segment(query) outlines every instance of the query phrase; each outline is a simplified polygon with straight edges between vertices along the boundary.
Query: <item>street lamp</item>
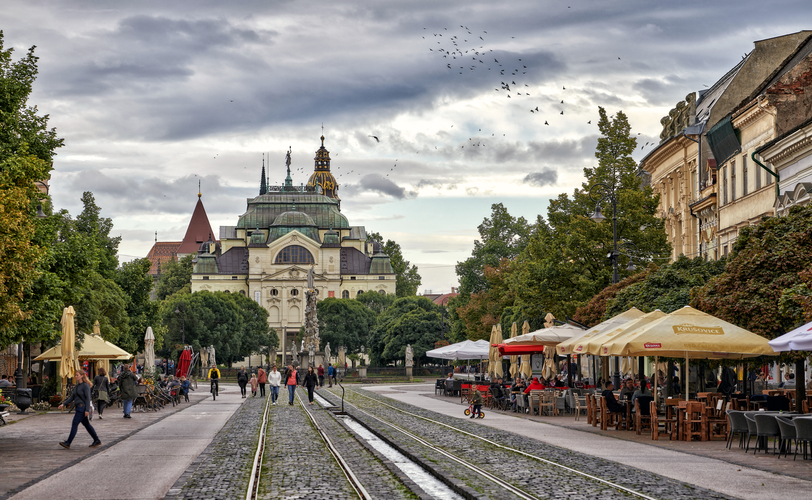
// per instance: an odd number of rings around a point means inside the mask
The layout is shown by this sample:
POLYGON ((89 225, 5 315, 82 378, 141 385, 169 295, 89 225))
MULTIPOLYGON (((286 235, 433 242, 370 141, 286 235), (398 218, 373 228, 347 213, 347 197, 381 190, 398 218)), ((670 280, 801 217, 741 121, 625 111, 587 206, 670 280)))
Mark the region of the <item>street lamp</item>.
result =
MULTIPOLYGON (((590 198, 596 202, 596 206, 595 211, 590 218, 599 224, 607 218, 601 213, 601 203, 607 201, 611 203, 612 207, 613 243, 613 250, 608 256, 611 261, 613 269, 612 284, 619 283, 618 260, 617 211, 617 197, 614 187, 603 183, 596 183, 590 188, 589 193, 590 198)), ((615 356, 614 372, 612 375, 612 381, 615 387, 620 387, 620 367, 619 358, 615 356)))
POLYGON ((182 322, 182 327, 181 331, 182 335, 182 343, 185 347, 185 315, 182 315, 180 310, 179 309, 177 305, 176 308, 174 312, 176 314, 181 318, 182 322))

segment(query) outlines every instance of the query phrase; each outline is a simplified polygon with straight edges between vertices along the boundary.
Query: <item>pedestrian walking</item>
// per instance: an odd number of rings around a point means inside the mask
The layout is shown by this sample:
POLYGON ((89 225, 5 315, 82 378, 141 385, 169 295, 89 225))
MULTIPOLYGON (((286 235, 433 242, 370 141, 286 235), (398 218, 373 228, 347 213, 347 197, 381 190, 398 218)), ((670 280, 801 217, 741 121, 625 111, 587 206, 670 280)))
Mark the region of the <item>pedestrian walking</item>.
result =
POLYGON ((137 369, 133 363, 132 367, 125 365, 116 380, 120 390, 121 398, 123 402, 124 418, 131 418, 130 414, 132 409, 134 399, 137 397, 136 387, 137 381, 136 376, 132 370, 137 369))
POLYGON ((304 378, 303 385, 307 388, 308 394, 309 404, 312 406, 314 398, 314 389, 318 383, 318 379, 315 371, 312 366, 310 366, 307 373, 304 378))
POLYGON ((96 432, 89 422, 89 418, 91 409, 91 387, 84 370, 76 370, 74 378, 75 384, 74 389, 70 397, 59 405, 59 410, 73 402, 75 406, 75 411, 68 440, 58 443, 64 448, 69 449, 78 429, 80 423, 83 425, 93 439, 93 441, 90 447, 97 447, 102 444, 96 432))
POLYGON ((293 402, 296 388, 299 382, 298 377, 298 372, 294 369, 292 365, 288 365, 286 376, 286 385, 288 389, 289 395, 289 405, 293 406, 293 402))
POLYGON ((255 373, 252 373, 251 378, 249 381, 249 383, 251 387, 252 397, 256 397, 258 384, 258 380, 255 373))
POLYGON ((249 378, 244 366, 243 365, 237 375, 237 381, 241 391, 242 398, 246 398, 246 386, 248 383, 249 378))
POLYGON ((274 365, 271 372, 268 374, 268 378, 270 386, 272 402, 273 405, 276 405, 279 393, 279 389, 281 384, 282 379, 281 374, 277 369, 276 365, 274 365))
POLYGON ((319 387, 323 387, 324 383, 325 370, 322 364, 319 364, 317 372, 318 376, 319 383, 318 385, 319 387))
POLYGON ((267 375, 264 369, 261 366, 258 371, 258 381, 260 389, 260 397, 265 397, 265 385, 267 382, 267 375))
POLYGON ((98 413, 99 419, 103 419, 102 415, 105 407, 109 400, 109 386, 106 371, 103 367, 99 367, 98 374, 93 381, 93 386, 91 389, 91 395, 95 392, 97 401, 98 413))

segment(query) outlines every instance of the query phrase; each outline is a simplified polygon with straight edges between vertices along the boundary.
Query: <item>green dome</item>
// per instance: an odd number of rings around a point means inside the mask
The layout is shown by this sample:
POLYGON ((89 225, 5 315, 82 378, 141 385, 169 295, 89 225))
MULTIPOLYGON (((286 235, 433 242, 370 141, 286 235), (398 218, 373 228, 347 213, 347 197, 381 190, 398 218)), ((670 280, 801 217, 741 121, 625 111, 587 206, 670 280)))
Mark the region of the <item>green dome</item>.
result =
POLYGON ((311 226, 315 227, 316 225, 312 218, 304 212, 294 211, 286 211, 277 216, 271 226, 281 226, 294 227, 311 226))
POLYGON ((258 244, 260 245, 265 243, 265 235, 263 231, 254 231, 251 235, 250 239, 249 244, 258 244))
POLYGON ((390 259, 388 255, 381 252, 374 254, 371 261, 369 274, 394 274, 390 259))
POLYGON ((323 241, 325 245, 340 245, 339 234, 335 231, 331 230, 326 232, 324 236, 324 240, 323 241))

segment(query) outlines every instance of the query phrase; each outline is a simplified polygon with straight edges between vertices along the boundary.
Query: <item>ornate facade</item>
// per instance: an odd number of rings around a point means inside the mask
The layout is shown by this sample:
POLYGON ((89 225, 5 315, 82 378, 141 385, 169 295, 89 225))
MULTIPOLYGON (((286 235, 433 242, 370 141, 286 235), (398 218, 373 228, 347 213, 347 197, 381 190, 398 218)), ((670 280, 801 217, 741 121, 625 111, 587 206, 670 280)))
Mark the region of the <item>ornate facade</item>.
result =
POLYGON ((213 240, 200 245, 192 277, 192 292, 206 290, 245 294, 268 310, 270 326, 281 332, 280 339, 285 341, 285 331, 297 330, 304 325, 308 271, 312 269, 313 289, 320 300, 328 297, 353 298, 367 290, 385 294, 394 294, 396 279, 388 256, 382 253, 380 243, 369 240, 363 226, 352 226, 340 210, 337 182, 330 172, 330 159, 322 138, 322 147, 316 152, 315 170, 306 186, 294 186, 290 174, 290 151, 287 157, 287 177, 281 186, 267 186, 262 181, 259 196, 247 200, 247 208, 234 226, 220 226, 219 242, 213 240))

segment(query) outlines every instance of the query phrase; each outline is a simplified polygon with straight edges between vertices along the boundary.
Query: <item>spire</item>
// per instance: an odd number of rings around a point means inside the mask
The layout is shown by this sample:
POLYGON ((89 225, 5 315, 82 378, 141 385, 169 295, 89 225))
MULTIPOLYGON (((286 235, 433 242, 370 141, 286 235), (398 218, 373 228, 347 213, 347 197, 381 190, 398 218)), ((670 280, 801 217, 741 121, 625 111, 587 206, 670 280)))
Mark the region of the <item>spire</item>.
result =
POLYGON ((263 154, 262 167, 261 182, 260 186, 259 195, 263 195, 267 193, 266 175, 265 170, 265 163, 264 152, 263 154))
POLYGON ((188 254, 197 252, 201 243, 205 242, 207 237, 211 238, 214 232, 211 226, 201 199, 199 198, 196 204, 184 237, 176 252, 181 257, 188 254))
POLYGON ((201 182, 199 179, 199 187, 198 198, 200 199, 202 197, 201 182))

